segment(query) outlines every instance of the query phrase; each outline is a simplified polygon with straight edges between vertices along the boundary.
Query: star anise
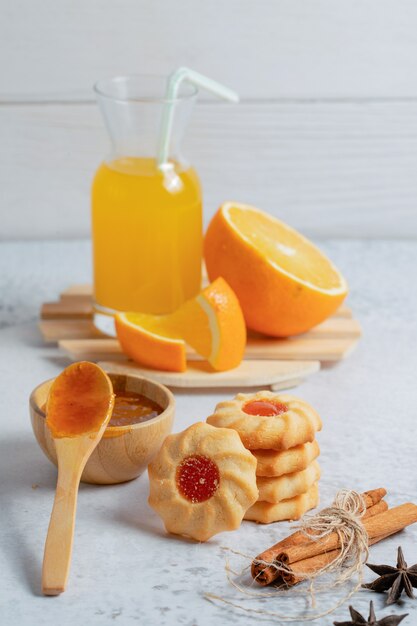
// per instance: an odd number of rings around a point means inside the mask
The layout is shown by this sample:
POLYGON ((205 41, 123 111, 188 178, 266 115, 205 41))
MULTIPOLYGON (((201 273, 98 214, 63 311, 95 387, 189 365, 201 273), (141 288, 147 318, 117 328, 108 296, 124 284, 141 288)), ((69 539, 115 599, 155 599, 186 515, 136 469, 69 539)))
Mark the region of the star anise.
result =
POLYGON ((403 589, 409 598, 414 598, 413 587, 417 588, 417 564, 410 567, 408 567, 403 555, 402 548, 398 547, 397 566, 379 565, 366 564, 370 569, 380 576, 371 583, 362 585, 365 588, 382 593, 389 590, 388 596, 386 602, 387 605, 397 602, 401 596, 403 589))
POLYGON ((396 626, 409 614, 399 615, 389 615, 377 621, 373 606, 372 600, 370 603, 370 612, 367 620, 357 611, 350 605, 349 609, 351 617, 351 621, 333 622, 334 626, 362 626, 366 625, 379 626, 396 626))

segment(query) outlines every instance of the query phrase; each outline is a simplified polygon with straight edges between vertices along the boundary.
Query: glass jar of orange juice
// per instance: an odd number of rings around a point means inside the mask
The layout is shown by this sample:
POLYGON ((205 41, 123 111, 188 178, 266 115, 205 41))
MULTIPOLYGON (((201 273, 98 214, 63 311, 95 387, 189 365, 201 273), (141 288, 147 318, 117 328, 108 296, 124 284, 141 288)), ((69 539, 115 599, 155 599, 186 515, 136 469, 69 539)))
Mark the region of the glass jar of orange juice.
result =
POLYGON ((95 323, 101 330, 112 333, 113 316, 116 311, 133 311, 160 314, 172 312, 186 300, 196 295, 200 291, 202 255, 202 203, 200 183, 195 170, 185 161, 180 152, 181 140, 197 95, 197 89, 189 84, 182 85, 177 97, 169 102, 164 98, 167 79, 147 76, 128 76, 99 81, 94 88, 111 139, 112 151, 96 172, 92 187, 92 223, 95 323), (168 158, 161 166, 157 161, 158 146, 164 109, 168 106, 172 107, 174 118, 168 158))

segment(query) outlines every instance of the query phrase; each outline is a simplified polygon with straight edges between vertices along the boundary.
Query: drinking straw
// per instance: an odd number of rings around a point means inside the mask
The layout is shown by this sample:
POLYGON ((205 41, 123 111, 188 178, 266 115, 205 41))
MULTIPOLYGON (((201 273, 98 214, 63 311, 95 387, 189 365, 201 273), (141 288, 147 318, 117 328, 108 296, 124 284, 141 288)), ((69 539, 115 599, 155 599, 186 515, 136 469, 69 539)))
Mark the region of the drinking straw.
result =
POLYGON ((180 67, 170 75, 165 95, 165 102, 162 114, 162 118, 158 154, 158 167, 163 168, 168 161, 169 151, 174 115, 175 99, 177 98, 180 86, 185 81, 202 88, 225 100, 236 103, 240 101, 237 93, 225 86, 193 70, 186 67, 180 67))

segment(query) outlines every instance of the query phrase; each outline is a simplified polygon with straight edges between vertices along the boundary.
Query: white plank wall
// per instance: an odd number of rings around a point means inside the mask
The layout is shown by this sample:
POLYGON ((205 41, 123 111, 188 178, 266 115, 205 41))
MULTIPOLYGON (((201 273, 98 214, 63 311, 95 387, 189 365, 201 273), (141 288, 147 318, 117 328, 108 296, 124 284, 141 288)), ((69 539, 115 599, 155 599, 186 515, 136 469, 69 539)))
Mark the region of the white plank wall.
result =
POLYGON ((417 96, 416 65, 416 48, 417 5, 415 0, 209 0, 47 0, 1 0, 0 38, 2 49, 0 57, 1 94, 5 97, 66 93, 89 95, 91 83, 103 76, 128 73, 165 73, 179 65, 189 64, 222 80, 238 90, 243 98, 366 97, 417 96))
MULTIPOLYGON (((205 212, 207 220, 221 201, 231 199, 253 203, 272 212, 312 235, 321 236, 409 237, 417 234, 416 214, 417 196, 417 103, 276 104, 249 104, 236 106, 200 104, 197 108, 184 150, 199 170, 205 192, 205 212)), ((1 152, 0 168, 3 208, 0 229, 3 237, 71 237, 88 235, 89 225, 89 188, 94 169, 107 149, 105 133, 96 106, 82 105, 15 106, 0 108, 3 141, 7 149, 1 152)))
POLYGON ((215 0, 118 0, 44 0, 40 3, 29 0, 2 1, 0 25, 0 239, 87 236, 89 232, 89 186, 94 169, 107 149, 105 131, 92 97, 91 84, 100 77, 130 72, 167 73, 180 64, 189 65, 239 90, 243 102, 236 107, 203 100, 197 106, 184 150, 199 170, 204 186, 206 221, 221 201, 232 198, 264 207, 312 236, 371 237, 417 237, 417 4, 412 0, 215 0))

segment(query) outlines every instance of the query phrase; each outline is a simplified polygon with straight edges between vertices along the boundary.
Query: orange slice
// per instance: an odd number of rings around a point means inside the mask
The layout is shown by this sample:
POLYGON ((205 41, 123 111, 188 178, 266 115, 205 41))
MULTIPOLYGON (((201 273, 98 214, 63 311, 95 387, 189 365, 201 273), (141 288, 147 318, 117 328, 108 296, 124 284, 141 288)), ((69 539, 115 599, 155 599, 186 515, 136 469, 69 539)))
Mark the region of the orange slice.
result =
POLYGON ((241 362, 246 344, 246 329, 243 314, 237 298, 233 291, 222 278, 218 278, 195 298, 188 301, 174 313, 161 316, 136 313, 122 313, 115 316, 117 336, 124 352, 134 360, 150 367, 173 371, 185 371, 186 367, 185 343, 189 344, 199 354, 208 360, 214 369, 221 371, 234 368, 241 362))
POLYGON ((162 321, 158 325, 159 317, 150 315, 134 313, 120 313, 115 316, 115 323, 117 335, 123 352, 136 362, 155 369, 181 372, 186 370, 186 348, 185 343, 181 338, 170 333, 162 321))
POLYGON ((242 204, 227 202, 221 206, 209 225, 205 238, 205 259, 210 281, 222 276, 230 285, 239 299, 248 327, 256 331, 273 336, 288 336, 305 332, 328 317, 340 306, 348 291, 347 285, 342 275, 325 255, 307 239, 295 230, 272 216, 254 207, 242 204))

